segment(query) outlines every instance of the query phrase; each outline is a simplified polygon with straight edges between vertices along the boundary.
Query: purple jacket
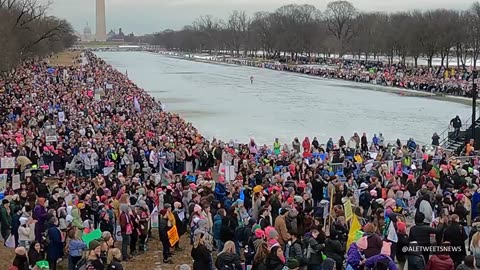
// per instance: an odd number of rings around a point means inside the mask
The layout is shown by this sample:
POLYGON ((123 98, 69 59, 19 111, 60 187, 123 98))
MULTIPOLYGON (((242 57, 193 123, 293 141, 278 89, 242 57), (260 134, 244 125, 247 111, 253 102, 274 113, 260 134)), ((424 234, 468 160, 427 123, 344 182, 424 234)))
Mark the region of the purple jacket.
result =
POLYGON ((46 230, 45 225, 47 216, 47 212, 45 208, 46 207, 40 206, 42 205, 39 205, 35 206, 33 215, 37 221, 35 225, 35 239, 37 242, 41 242, 42 238, 42 233, 46 230))
POLYGON ((396 265, 392 259, 388 256, 386 256, 381 254, 370 257, 366 261, 365 266, 368 268, 374 268, 378 261, 383 260, 388 260, 388 264, 389 270, 398 270, 397 266, 396 265))
POLYGON ((350 265, 354 270, 358 270, 359 269, 359 265, 362 260, 362 256, 360 251, 356 243, 352 243, 347 253, 347 265, 350 265))

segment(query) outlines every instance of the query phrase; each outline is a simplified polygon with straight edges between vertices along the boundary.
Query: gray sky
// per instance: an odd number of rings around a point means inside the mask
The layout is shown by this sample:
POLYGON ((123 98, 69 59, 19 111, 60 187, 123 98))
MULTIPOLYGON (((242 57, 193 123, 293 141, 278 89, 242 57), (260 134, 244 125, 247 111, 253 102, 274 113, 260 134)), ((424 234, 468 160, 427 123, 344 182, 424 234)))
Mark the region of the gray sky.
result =
MULTIPOLYGON (((244 10, 250 15, 257 11, 272 11, 285 4, 312 4, 323 11, 329 1, 325 0, 106 0, 107 32, 111 29, 123 28, 124 33, 142 34, 156 32, 168 29, 181 29, 184 25, 191 24, 198 16, 207 14, 225 19, 232 10, 244 10)), ((415 9, 443 8, 466 9, 474 0, 355 0, 349 0, 361 11, 395 11, 415 9)), ((82 32, 87 22, 94 32, 95 20, 95 0, 52 0, 53 2, 50 8, 50 14, 66 19, 72 23, 76 31, 82 32)))

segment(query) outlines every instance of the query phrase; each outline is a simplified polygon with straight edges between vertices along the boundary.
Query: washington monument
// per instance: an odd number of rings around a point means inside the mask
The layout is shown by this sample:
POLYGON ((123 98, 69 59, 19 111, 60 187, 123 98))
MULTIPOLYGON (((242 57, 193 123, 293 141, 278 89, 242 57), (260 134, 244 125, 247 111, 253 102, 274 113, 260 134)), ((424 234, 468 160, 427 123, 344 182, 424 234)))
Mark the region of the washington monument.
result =
POLYGON ((106 25, 105 4, 105 0, 96 0, 96 31, 95 40, 98 41, 105 42, 107 38, 106 35, 106 25))

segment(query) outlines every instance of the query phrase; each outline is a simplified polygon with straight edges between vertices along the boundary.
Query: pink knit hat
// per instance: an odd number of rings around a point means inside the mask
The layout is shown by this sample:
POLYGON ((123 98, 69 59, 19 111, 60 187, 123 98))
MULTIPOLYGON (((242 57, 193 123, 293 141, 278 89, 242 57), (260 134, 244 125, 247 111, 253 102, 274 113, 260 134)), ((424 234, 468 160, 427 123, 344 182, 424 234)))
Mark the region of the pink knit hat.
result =
POLYGON ((365 236, 358 239, 356 243, 358 247, 362 250, 366 250, 368 246, 367 236, 366 238, 365 236))
POLYGON ((384 241, 382 246, 380 254, 387 256, 390 256, 391 254, 391 244, 390 242, 386 242, 384 241))
POLYGON ((255 232, 255 237, 259 239, 264 238, 265 236, 265 232, 263 230, 259 229, 258 228, 255 232))

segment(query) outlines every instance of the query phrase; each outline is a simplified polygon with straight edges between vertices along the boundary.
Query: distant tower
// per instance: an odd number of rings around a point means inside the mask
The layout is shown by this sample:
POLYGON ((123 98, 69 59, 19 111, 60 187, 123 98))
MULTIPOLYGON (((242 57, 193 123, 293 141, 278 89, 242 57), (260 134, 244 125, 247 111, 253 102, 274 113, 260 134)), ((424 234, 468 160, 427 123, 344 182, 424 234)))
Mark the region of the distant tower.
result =
POLYGON ((106 25, 105 4, 105 0, 96 0, 96 41, 101 41, 103 42, 107 40, 106 29, 106 25))

